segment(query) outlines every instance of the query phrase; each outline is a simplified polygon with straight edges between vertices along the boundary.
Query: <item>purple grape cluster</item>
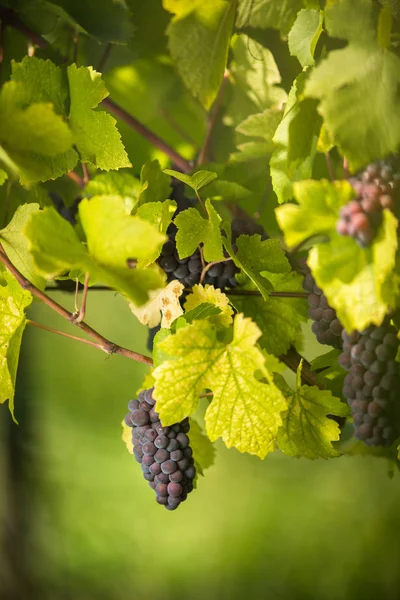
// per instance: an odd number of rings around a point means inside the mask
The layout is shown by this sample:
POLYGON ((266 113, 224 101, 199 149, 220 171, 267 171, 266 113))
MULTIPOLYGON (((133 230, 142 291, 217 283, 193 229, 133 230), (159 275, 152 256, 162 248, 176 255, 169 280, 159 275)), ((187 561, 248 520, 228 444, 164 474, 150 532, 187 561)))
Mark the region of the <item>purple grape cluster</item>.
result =
POLYGON ((370 245, 375 237, 382 220, 382 212, 386 208, 396 213, 400 188, 400 165, 398 159, 393 158, 388 160, 370 164, 365 169, 349 180, 356 194, 356 198, 342 207, 337 225, 337 230, 340 235, 353 237, 362 248, 370 245))
POLYGON ((193 489, 193 481, 196 474, 188 434, 190 427, 187 417, 182 422, 166 427, 162 426, 158 414, 155 409, 155 401, 152 395, 153 388, 140 392, 137 399, 131 400, 128 405, 129 411, 125 418, 125 423, 132 428, 132 439, 134 456, 141 466, 145 478, 156 493, 156 501, 169 510, 175 510, 193 489))
POLYGON ((362 332, 355 331, 349 335, 344 329, 343 334, 343 352, 340 357, 339 362, 348 372, 345 379, 343 393, 347 400, 351 409, 355 430, 355 436, 370 446, 390 446, 399 435, 400 397, 400 378, 399 365, 395 360, 399 345, 395 327, 390 323, 390 319, 386 318, 381 326, 370 326, 362 332))
POLYGON ((303 282, 303 288, 308 294, 308 299, 309 308, 308 315, 313 320, 312 329, 319 343, 329 345, 337 349, 341 349, 342 345, 342 335, 343 327, 337 317, 336 312, 329 304, 326 297, 316 283, 309 268, 303 262, 303 271, 305 275, 303 282))

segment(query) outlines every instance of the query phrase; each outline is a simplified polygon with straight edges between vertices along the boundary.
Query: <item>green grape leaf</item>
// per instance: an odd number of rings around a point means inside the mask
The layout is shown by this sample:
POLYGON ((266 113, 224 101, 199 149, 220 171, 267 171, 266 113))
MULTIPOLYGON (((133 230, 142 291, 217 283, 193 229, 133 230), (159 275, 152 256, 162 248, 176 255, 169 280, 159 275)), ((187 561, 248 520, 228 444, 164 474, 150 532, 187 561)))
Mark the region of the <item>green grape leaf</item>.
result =
POLYGON ((247 136, 259 137, 264 139, 271 144, 271 150, 273 147, 272 141, 277 128, 282 119, 283 113, 282 109, 274 108, 265 110, 264 112, 250 115, 236 127, 236 131, 247 136))
POLYGON ((278 377, 284 393, 288 401, 288 410, 283 415, 283 424, 278 433, 278 445, 281 451, 290 456, 302 456, 312 459, 322 458, 326 459, 340 456, 340 452, 331 443, 340 439, 340 429, 337 422, 327 417, 328 414, 343 417, 348 415, 349 411, 348 407, 337 398, 332 395, 330 391, 320 389, 315 386, 301 386, 301 363, 298 370, 296 391, 290 389, 282 377, 278 377))
POLYGON ((171 55, 185 84, 194 96, 198 97, 202 105, 208 110, 211 106, 220 88, 226 66, 235 13, 235 0, 203 0, 200 4, 189 0, 184 3, 188 7, 185 11, 179 10, 168 26, 167 31, 171 55))
POLYGON ((185 183, 195 191, 199 191, 203 187, 204 187, 218 177, 216 173, 204 170, 200 170, 196 172, 192 175, 188 175, 169 169, 165 169, 164 172, 181 181, 185 183))
POLYGON ((39 289, 44 290, 45 286, 45 279, 37 273, 32 257, 29 251, 29 246, 28 241, 23 234, 23 230, 27 221, 31 215, 39 211, 39 205, 34 203, 29 203, 18 207, 10 223, 4 229, 0 230, 0 241, 6 253, 13 264, 22 274, 25 277, 39 289))
MULTIPOLYGON (((171 334, 171 330, 167 328, 161 328, 154 337, 153 344, 153 350, 152 354, 154 367, 155 368, 160 365, 165 361, 171 358, 168 353, 163 351, 160 347, 159 344, 169 337, 171 334)), ((153 386, 154 384, 154 377, 153 379, 153 386)))
POLYGON ((354 192, 348 182, 330 182, 322 180, 297 182, 294 188, 299 205, 286 205, 277 209, 277 218, 288 246, 293 247, 312 236, 323 235, 329 238, 329 242, 316 244, 310 251, 308 262, 318 286, 322 288, 330 304, 337 312, 339 320, 348 331, 365 329, 369 324, 380 324, 391 306, 395 306, 399 285, 399 277, 394 273, 397 244, 397 219, 387 210, 383 211, 383 222, 374 241, 369 248, 360 248, 353 238, 340 236, 335 230, 341 206, 349 201, 354 192), (312 210, 313 219, 308 218, 312 210))
POLYGON ((4 270, 0 270, 0 403, 4 403, 7 399, 10 412, 14 421, 16 421, 14 414, 14 405, 15 385, 21 342, 26 322, 25 312, 25 308, 30 305, 32 298, 30 292, 23 290, 13 276, 4 270))
POLYGON ((238 203, 241 201, 248 201, 254 197, 254 193, 249 189, 234 181, 216 180, 207 186, 207 194, 210 199, 214 201, 219 201, 224 200, 233 203, 238 203))
POLYGON ((216 452, 214 446, 208 437, 203 432, 197 421, 191 418, 190 421, 190 430, 188 434, 190 441, 190 445, 192 449, 196 471, 200 475, 204 475, 204 470, 214 465, 216 452))
POLYGON ((400 96, 398 91, 400 83, 400 58, 391 52, 381 48, 371 40, 368 46, 352 43, 343 49, 330 52, 327 58, 320 63, 311 74, 305 88, 305 95, 319 100, 318 110, 333 141, 347 158, 351 169, 355 170, 376 159, 386 155, 398 148, 400 141, 400 96))
POLYGON ((77 68, 74 63, 67 68, 70 93, 70 109, 69 120, 74 136, 74 140, 83 162, 88 162, 101 169, 108 170, 131 166, 121 140, 120 135, 115 125, 115 119, 103 111, 93 111, 108 94, 100 75, 91 67, 83 67, 77 68))
POLYGON ((209 219, 203 219, 195 208, 190 208, 179 213, 174 221, 178 229, 176 236, 177 251, 181 259, 192 255, 201 243, 203 243, 203 249, 204 259, 208 262, 223 260, 224 256, 222 248, 222 238, 220 228, 221 219, 208 198, 205 205, 209 219))
POLYGON ((232 342, 224 343, 218 340, 214 327, 205 321, 197 321, 176 333, 160 344, 163 349, 176 358, 166 361, 154 370, 155 385, 154 394, 162 423, 166 425, 174 423, 192 414, 197 407, 201 391, 205 388, 212 390, 213 398, 207 409, 205 417, 207 433, 212 442, 221 437, 228 447, 236 447, 239 451, 257 455, 263 459, 273 448, 278 429, 282 422, 280 414, 286 407, 286 401, 265 366, 265 359, 256 346, 260 331, 256 325, 239 314, 235 317, 232 342), (261 373, 268 383, 258 381, 254 375, 256 370, 261 373))
POLYGON ((86 235, 89 252, 94 255, 101 264, 119 268, 126 265, 127 257, 137 259, 139 267, 146 266, 158 255, 161 247, 167 240, 167 236, 159 232, 151 223, 136 216, 131 216, 127 213, 122 199, 117 196, 97 196, 90 200, 85 199, 80 202, 79 209, 80 219, 86 235))
POLYGON ((12 61, 12 80, 24 84, 27 94, 27 99, 28 103, 48 103, 53 104, 55 112, 66 117, 66 108, 68 100, 68 83, 65 72, 51 61, 26 56, 20 63, 12 61))
POLYGON ((92 281, 102 283, 126 295, 128 299, 138 305, 145 303, 148 299, 148 291, 161 288, 164 283, 158 268, 149 268, 144 270, 140 268, 129 269, 126 262, 130 258, 146 258, 148 252, 152 252, 162 236, 148 223, 136 217, 130 217, 126 212, 122 198, 110 196, 98 196, 90 200, 84 199, 79 206, 80 219, 87 238, 87 250, 81 243, 73 227, 51 207, 32 214, 25 227, 24 232, 29 241, 30 249, 36 267, 40 274, 47 278, 54 278, 73 269, 83 273, 89 273, 92 281))
MULTIPOLYGON (((206 315, 214 326, 229 327, 232 323, 232 319, 233 311, 229 303, 229 300, 227 296, 219 290, 210 285, 202 286, 200 283, 192 287, 191 293, 187 296, 184 307, 185 307, 185 319, 189 322, 187 315, 202 306, 211 304, 214 307, 219 309, 217 313, 214 313, 215 316, 206 315)), ((204 316, 200 318, 207 318, 204 316)))
POLYGON ((328 235, 335 230, 340 207, 349 202, 354 196, 354 191, 351 185, 346 181, 336 181, 332 183, 326 180, 315 181, 309 180, 296 185, 296 195, 299 205, 293 204, 287 204, 276 209, 276 215, 280 226, 285 236, 285 241, 289 248, 293 248, 302 242, 315 235, 323 234, 328 235), (313 218, 309 219, 312 213, 313 218))
MULTIPOLYGON (((163 202, 149 202, 140 206, 136 213, 136 216, 149 223, 160 233, 165 234, 176 210, 176 202, 172 200, 166 200, 163 202)), ((160 238, 158 245, 154 247, 153 253, 149 253, 148 258, 144 261, 140 261, 140 266, 147 266, 152 263, 157 259, 161 252, 162 247, 166 240, 165 237, 161 240, 160 238)))
POLYGON ((311 363, 311 370, 317 372, 317 382, 321 387, 330 389, 334 396, 341 397, 343 393, 344 380, 347 372, 341 367, 338 360, 341 353, 339 350, 332 349, 331 351, 314 359, 311 363))
POLYGON ((316 148, 320 130, 321 122, 316 111, 316 104, 299 100, 304 84, 306 74, 302 73, 295 81, 290 91, 283 118, 276 131, 273 140, 276 146, 270 161, 270 168, 273 188, 280 203, 290 200, 293 196, 293 182, 311 177, 313 162, 316 152, 316 148))
POLYGON ((353 239, 332 233, 329 243, 316 245, 310 252, 308 262, 318 286, 322 288, 330 304, 336 311, 339 319, 347 331, 363 330, 370 324, 380 325, 390 308, 395 306, 399 291, 400 277, 394 272, 396 251, 398 246, 397 233, 398 222, 391 211, 385 210, 383 214, 383 222, 372 246, 366 249, 360 248, 353 239))
POLYGON ((232 98, 225 117, 226 125, 238 124, 250 114, 276 107, 281 108, 287 97, 285 90, 277 85, 281 82, 281 77, 273 55, 270 50, 246 35, 242 34, 232 41, 232 49, 234 59, 230 65, 230 72, 235 85, 232 92, 232 98))
POLYGON ((133 36, 135 31, 130 13, 127 9, 125 3, 111 0, 96 0, 95 6, 89 3, 83 2, 78 2, 75 0, 48 0, 45 4, 50 2, 58 8, 56 15, 64 14, 69 22, 72 19, 86 32, 100 42, 106 43, 111 42, 118 44, 124 44, 133 36))
POLYGON ((323 12, 318 10, 303 9, 298 12, 295 22, 288 36, 288 41, 290 54, 298 59, 302 67, 314 65, 314 52, 320 36, 323 30, 323 12))
MULTIPOLYGON (((74 167, 77 161, 77 155, 71 147, 73 142, 73 135, 67 124, 63 121, 62 117, 56 114, 51 104, 39 103, 29 104, 30 98, 29 90, 20 82, 10 81, 3 85, 0 94, 0 120, 2 124, 0 135, 0 142, 4 151, 9 159, 19 170, 22 182, 26 184, 58 177, 74 167)), ((7 162, 2 156, 3 162, 7 162)))
POLYGON ((99 174, 94 177, 89 181, 84 190, 85 196, 110 195, 120 196, 124 198, 125 204, 130 213, 137 204, 138 205, 141 187, 140 181, 130 173, 125 171, 118 171, 99 174))
MULTIPOLYGON (((308 318, 308 305, 306 299, 270 297, 265 302, 263 298, 253 296, 249 297, 232 296, 231 301, 236 309, 252 319, 258 325, 262 334, 259 340, 259 345, 269 353, 278 356, 287 352, 290 346, 301 337, 302 332, 301 327, 302 322, 306 322, 308 318)), ((271 273, 268 276, 275 289, 282 291, 302 291, 302 276, 294 272, 282 275, 275 275, 271 273)))
POLYGON ((177 205, 174 200, 166 200, 163 202, 149 202, 139 207, 135 215, 150 223, 161 233, 165 233, 170 223, 173 215, 176 210, 177 205))
MULTIPOLYGON (((250 236, 246 235, 242 235, 236 240, 237 252, 235 252, 230 241, 230 233, 228 229, 228 238, 224 238, 224 244, 230 256, 237 266, 246 274, 261 293, 264 300, 268 299, 269 293, 272 289, 272 285, 267 278, 260 274, 263 272, 286 273, 290 271, 290 265, 283 251, 279 246, 279 241, 275 240, 268 240, 262 241, 261 236, 257 234, 250 236)), ((225 230, 228 227, 224 223, 225 230)))
POLYGON ((352 0, 341 0, 338 2, 334 2, 327 6, 325 10, 325 26, 330 36, 362 44, 369 45, 376 37, 376 32, 373 19, 373 6, 371 0, 360 0, 356 3, 352 0), (357 23, 356 27, 353 25, 357 23))
POLYGON ((222 310, 213 304, 207 302, 203 302, 194 308, 184 313, 184 317, 185 321, 190 324, 194 321, 200 319, 206 319, 213 316, 221 314, 222 310))
POLYGON ((279 0, 279 2, 272 0, 254 0, 250 2, 247 0, 238 0, 238 5, 236 19, 236 27, 239 29, 246 27, 265 29, 271 28, 281 30, 282 34, 287 34, 290 30, 295 20, 298 11, 304 7, 303 0, 279 0))
POLYGON ((4 170, 0 169, 0 186, 2 186, 8 178, 8 175, 4 170))
POLYGON ((141 170, 140 178, 141 188, 139 202, 141 204, 148 202, 162 202, 168 198, 170 194, 170 186, 171 184, 170 179, 162 170, 158 160, 152 160, 154 161, 149 161, 144 164, 141 170))

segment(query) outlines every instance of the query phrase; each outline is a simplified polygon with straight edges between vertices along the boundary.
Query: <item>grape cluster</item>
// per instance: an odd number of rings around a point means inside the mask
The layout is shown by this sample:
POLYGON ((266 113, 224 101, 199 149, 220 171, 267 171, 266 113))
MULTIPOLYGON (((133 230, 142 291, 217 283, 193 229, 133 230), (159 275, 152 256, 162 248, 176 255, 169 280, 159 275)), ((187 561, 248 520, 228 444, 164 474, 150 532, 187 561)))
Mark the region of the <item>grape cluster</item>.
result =
POLYGON ((392 158, 387 160, 371 164, 358 174, 349 180, 356 193, 357 197, 342 207, 337 225, 337 230, 339 234, 353 237, 362 248, 371 244, 382 221, 382 211, 386 208, 396 213, 400 188, 400 164, 398 159, 392 158))
POLYGON ((337 349, 341 349, 342 345, 342 334, 343 328, 338 318, 334 309, 330 307, 326 297, 316 283, 309 268, 303 263, 302 267, 305 274, 303 282, 303 288, 308 294, 308 299, 309 308, 308 315, 313 320, 312 329, 319 343, 330 345, 337 349))
POLYGON ((398 350, 399 342, 396 330, 387 317, 381 326, 370 326, 362 332, 356 331, 350 334, 343 330, 343 352, 340 357, 339 362, 348 372, 345 379, 343 392, 350 406, 354 424, 356 437, 371 446, 390 446, 399 434, 400 398, 400 378, 399 365, 395 359, 398 350))
POLYGON ((132 428, 133 455, 140 464, 145 478, 156 493, 156 499, 159 504, 163 505, 169 510, 175 510, 193 489, 193 483, 196 473, 188 436, 190 426, 187 418, 181 422, 168 427, 162 426, 158 414, 155 409, 155 401, 152 396, 153 388, 139 392, 138 398, 129 402, 128 407, 130 411, 125 418, 125 423, 132 428))

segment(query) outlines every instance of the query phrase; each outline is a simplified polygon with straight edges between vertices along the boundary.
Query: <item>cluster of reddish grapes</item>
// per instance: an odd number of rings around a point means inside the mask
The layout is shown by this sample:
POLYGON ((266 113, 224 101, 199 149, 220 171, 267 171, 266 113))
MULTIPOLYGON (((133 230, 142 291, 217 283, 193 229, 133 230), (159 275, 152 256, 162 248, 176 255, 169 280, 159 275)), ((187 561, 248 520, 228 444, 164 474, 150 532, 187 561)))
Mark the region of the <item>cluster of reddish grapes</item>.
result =
POLYGON ((138 398, 129 402, 128 407, 130 411, 125 418, 125 423, 132 428, 132 439, 134 456, 141 466, 145 478, 156 493, 156 501, 169 510, 175 510, 193 489, 193 481, 196 474, 188 434, 190 427, 188 419, 168 427, 162 426, 158 414, 155 409, 155 401, 152 395, 153 389, 148 389, 139 393, 138 398))
POLYGON ((396 212, 400 187, 400 165, 398 159, 393 158, 388 160, 371 164, 358 174, 349 180, 355 191, 357 197, 341 208, 337 229, 339 234, 353 237, 361 247, 365 247, 371 244, 382 221, 382 210, 387 209, 396 212))
POLYGON ((350 334, 343 331, 343 352, 340 358, 339 362, 348 372, 345 379, 343 392, 350 406, 354 424, 356 437, 371 446, 390 446, 399 435, 400 399, 400 379, 399 364, 395 361, 399 346, 396 328, 390 323, 390 319, 386 318, 380 326, 370 326, 362 332, 355 331, 350 334))

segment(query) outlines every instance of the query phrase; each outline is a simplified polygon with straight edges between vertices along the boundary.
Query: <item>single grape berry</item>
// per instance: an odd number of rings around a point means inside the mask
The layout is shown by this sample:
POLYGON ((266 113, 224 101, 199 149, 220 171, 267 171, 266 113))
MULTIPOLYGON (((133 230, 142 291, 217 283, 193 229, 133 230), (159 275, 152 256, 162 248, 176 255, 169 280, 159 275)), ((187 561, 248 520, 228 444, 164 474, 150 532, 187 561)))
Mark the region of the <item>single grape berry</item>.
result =
POLYGON ((190 427, 188 418, 169 427, 163 427, 155 410, 155 401, 152 395, 153 388, 139 392, 138 400, 131 400, 128 405, 130 411, 125 418, 125 422, 132 430, 133 453, 136 459, 140 464, 145 478, 156 493, 156 501, 170 510, 175 510, 193 489, 193 481, 196 475, 188 434, 190 427))
POLYGON ((391 158, 371 164, 349 180, 357 197, 342 207, 337 225, 337 230, 340 235, 353 237, 362 248, 370 245, 374 239, 381 223, 383 210, 388 209, 395 213, 400 209, 399 197, 400 189, 400 161, 398 157, 391 158))
POLYGON ((339 362, 348 372, 345 379, 343 393, 347 400, 352 413, 356 437, 371 446, 390 446, 400 434, 400 367, 396 360, 399 343, 394 326, 387 317, 379 327, 371 325, 362 332, 355 331, 350 334, 343 330, 343 352, 340 357, 339 362))
POLYGON ((305 261, 301 261, 301 269, 305 276, 303 282, 303 288, 308 294, 308 300, 309 308, 308 315, 313 320, 312 329, 319 343, 330 345, 337 349, 341 349, 342 345, 342 334, 343 328, 336 314, 335 310, 331 308, 326 298, 321 289, 317 286, 312 274, 305 261))

